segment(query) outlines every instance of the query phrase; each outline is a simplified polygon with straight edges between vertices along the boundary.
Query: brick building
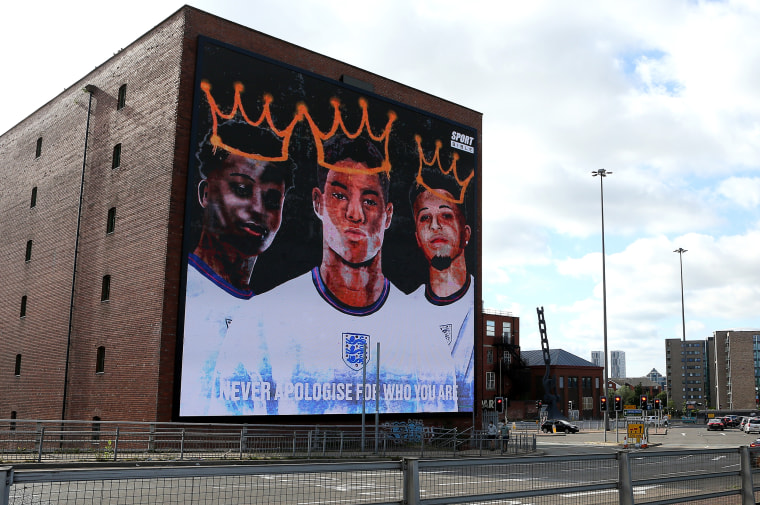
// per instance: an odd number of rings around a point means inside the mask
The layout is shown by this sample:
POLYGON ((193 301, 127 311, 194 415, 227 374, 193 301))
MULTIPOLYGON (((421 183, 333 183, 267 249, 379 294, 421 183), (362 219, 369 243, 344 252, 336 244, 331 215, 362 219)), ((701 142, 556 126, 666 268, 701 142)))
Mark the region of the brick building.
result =
POLYGON ((620 378, 614 377, 608 379, 608 391, 613 393, 620 388, 625 386, 633 390, 638 386, 640 386, 643 394, 647 395, 651 399, 660 394, 663 390, 662 385, 653 381, 646 377, 626 378, 620 378))
MULTIPOLYGON (((201 35, 315 74, 334 83, 340 82, 442 118, 453 118, 478 132, 476 148, 479 153, 482 115, 472 110, 198 10, 185 6, 0 136, 0 168, 5 179, 0 195, 0 258, 3 274, 0 334, 0 418, 167 421, 176 415, 175 375, 178 364, 178 333, 182 286, 182 254, 188 174, 198 39, 201 35)), ((480 284, 475 282, 474 300, 481 300, 480 284)), ((473 255, 480 257, 479 240, 473 255)))
POLYGON ((516 414, 520 411, 524 384, 520 384, 520 372, 521 368, 519 318, 514 316, 510 312, 491 309, 485 309, 481 314, 481 339, 482 345, 478 357, 481 365, 476 369, 481 370, 479 385, 479 397, 481 401, 480 408, 486 413, 483 418, 483 423, 487 425, 494 413, 494 399, 498 397, 505 398, 509 410, 516 414))
POLYGON ((666 359, 666 368, 668 399, 668 405, 673 401, 673 408, 680 410, 703 410, 709 407, 718 407, 710 400, 708 388, 710 371, 708 364, 706 340, 665 339, 666 359))
MULTIPOLYGON (((561 349, 551 349, 549 353, 550 357, 550 373, 555 379, 556 394, 559 398, 557 407, 563 415, 570 417, 570 410, 578 411, 578 416, 583 419, 601 418, 600 399, 604 394, 603 386, 604 382, 603 375, 604 368, 595 365, 589 361, 561 349)), ((530 395, 534 400, 543 400, 545 391, 543 383, 546 367, 543 356, 543 351, 539 350, 522 351, 523 359, 530 370, 531 378, 530 395)), ((533 406, 533 414, 537 416, 539 412, 533 406)))
POLYGON ((716 331, 707 340, 707 363, 711 404, 714 408, 731 410, 756 409, 758 404, 758 391, 760 387, 760 330, 741 329, 716 331))

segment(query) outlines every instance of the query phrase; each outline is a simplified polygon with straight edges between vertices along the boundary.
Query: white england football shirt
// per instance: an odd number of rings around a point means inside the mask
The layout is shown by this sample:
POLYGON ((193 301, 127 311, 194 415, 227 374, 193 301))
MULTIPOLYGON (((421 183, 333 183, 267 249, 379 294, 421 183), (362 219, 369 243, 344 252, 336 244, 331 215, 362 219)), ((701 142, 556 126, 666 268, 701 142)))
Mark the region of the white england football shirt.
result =
POLYGON ((267 414, 318 414, 361 413, 362 397, 366 399, 366 413, 374 412, 377 398, 380 413, 457 412, 457 385, 453 359, 445 341, 420 330, 418 320, 409 298, 387 281, 379 299, 369 307, 352 307, 344 305, 327 290, 317 268, 255 298, 231 326, 218 360, 214 392, 221 410, 228 415, 261 413, 264 408, 267 414), (365 342, 368 356, 364 389, 362 367, 365 342), (380 343, 380 384, 377 388, 377 343, 380 343))
POLYGON ((181 383, 180 408, 180 416, 192 416, 207 415, 211 396, 211 379, 216 363, 216 357, 231 321, 242 305, 254 295, 251 290, 241 290, 229 284, 220 277, 196 255, 190 254, 188 259, 181 383))
POLYGON ((473 277, 469 275, 467 284, 449 297, 437 297, 425 283, 410 295, 420 315, 419 320, 424 322, 426 330, 436 338, 446 342, 454 361, 458 388, 458 395, 459 411, 472 411, 474 404, 474 314, 473 277))

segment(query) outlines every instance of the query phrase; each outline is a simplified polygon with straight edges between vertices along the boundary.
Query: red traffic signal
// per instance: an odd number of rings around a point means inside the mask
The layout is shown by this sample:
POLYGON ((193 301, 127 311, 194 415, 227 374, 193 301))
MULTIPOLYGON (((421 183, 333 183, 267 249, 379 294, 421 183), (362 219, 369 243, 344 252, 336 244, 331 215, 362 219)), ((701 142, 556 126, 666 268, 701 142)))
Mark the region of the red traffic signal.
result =
POLYGON ((602 411, 606 411, 608 410, 607 405, 607 398, 605 397, 601 397, 600 400, 600 410, 602 411))
POLYGON ((622 411, 622 397, 619 395, 615 395, 614 400, 614 410, 617 411, 622 411))

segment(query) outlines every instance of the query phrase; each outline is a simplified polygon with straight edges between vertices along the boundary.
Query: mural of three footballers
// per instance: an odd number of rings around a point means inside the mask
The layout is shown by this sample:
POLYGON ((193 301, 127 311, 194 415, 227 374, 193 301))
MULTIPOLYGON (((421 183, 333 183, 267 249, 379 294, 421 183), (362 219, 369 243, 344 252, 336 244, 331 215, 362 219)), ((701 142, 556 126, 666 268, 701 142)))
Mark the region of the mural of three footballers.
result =
POLYGON ((382 413, 472 412, 474 399, 474 215, 475 137, 472 129, 210 41, 200 40, 194 113, 185 242, 187 260, 179 416, 347 414, 378 410, 382 413))

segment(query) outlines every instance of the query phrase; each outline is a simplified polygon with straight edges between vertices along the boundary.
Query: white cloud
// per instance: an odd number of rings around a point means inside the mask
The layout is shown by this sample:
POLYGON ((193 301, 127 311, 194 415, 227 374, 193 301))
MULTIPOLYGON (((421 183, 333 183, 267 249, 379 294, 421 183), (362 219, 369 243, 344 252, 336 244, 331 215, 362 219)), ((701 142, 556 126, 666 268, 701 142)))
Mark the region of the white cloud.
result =
POLYGON ((760 207, 760 177, 730 177, 721 181, 717 189, 718 193, 735 204, 746 209, 755 209, 760 207))

